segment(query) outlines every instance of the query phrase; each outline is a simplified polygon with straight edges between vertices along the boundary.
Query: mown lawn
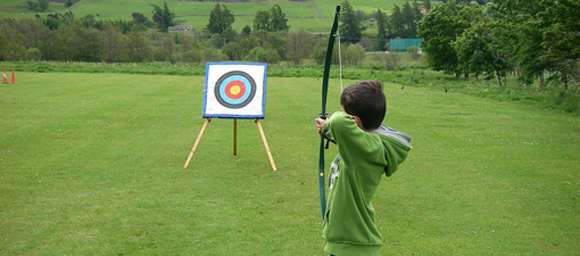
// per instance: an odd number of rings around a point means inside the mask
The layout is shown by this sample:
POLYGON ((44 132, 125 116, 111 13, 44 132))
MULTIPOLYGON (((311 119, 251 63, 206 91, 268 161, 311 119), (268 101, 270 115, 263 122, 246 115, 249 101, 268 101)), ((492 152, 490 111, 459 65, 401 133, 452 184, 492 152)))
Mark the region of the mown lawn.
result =
MULTIPOLYGON (((144 75, 61 73, 18 73, 18 85, 0 85, 0 255, 323 255, 318 204, 317 172, 318 140, 311 123, 320 110, 320 80, 309 78, 272 78, 268 80, 267 118, 263 124, 280 171, 271 173, 253 121, 239 122, 239 157, 231 156, 232 120, 216 120, 212 122, 189 169, 184 171, 181 166, 202 123, 200 118, 202 77, 144 75)), ((518 104, 412 87, 401 90, 398 84, 385 83, 390 111, 387 123, 414 136, 414 148, 407 161, 393 177, 382 182, 375 200, 378 221, 385 238, 384 255, 577 255, 580 250, 580 118, 518 104)), ((338 84, 333 80, 329 104, 331 110, 337 110, 338 84)))

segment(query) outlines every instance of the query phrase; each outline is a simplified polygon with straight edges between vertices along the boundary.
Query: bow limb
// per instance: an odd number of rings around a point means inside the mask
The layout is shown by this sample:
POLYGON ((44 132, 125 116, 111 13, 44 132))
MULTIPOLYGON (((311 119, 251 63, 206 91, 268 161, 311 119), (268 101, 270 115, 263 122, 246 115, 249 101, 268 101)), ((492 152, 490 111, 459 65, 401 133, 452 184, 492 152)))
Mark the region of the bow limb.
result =
MULTIPOLYGON (((322 86, 322 109, 320 115, 321 118, 326 118, 326 107, 328 90, 328 86, 331 62, 332 62, 332 54, 337 32, 340 12, 340 5, 337 5, 336 8, 334 19, 329 37, 329 39, 325 58, 323 75, 322 86)), ((325 217, 326 207, 326 201, 324 180, 325 158, 324 154, 325 146, 325 137, 323 133, 321 133, 320 138, 319 170, 319 181, 320 203, 320 208, 323 221, 325 217)))

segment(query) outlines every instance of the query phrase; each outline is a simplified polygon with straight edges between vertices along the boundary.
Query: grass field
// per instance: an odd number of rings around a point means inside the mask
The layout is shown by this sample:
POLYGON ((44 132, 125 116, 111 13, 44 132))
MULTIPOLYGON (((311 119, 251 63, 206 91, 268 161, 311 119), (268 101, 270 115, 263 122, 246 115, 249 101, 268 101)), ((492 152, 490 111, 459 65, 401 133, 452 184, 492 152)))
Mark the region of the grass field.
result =
MULTIPOLYGON (((264 126, 279 168, 275 174, 270 171, 255 126, 251 121, 239 122, 239 158, 231 157, 231 120, 216 120, 211 124, 188 171, 181 168, 200 125, 201 77, 148 75, 61 73, 19 73, 17 86, 0 85, 0 255, 322 255, 316 168, 318 140, 311 123, 320 109, 320 80, 312 78, 269 78, 267 115, 264 126)), ((414 135, 414 149, 400 171, 382 182, 375 200, 378 222, 385 238, 384 255, 578 255, 580 231, 580 118, 523 105, 421 88, 399 89, 400 85, 387 83, 385 90, 389 100, 390 114, 386 123, 414 135)), ((336 109, 337 85, 333 80, 329 104, 331 110, 336 109)))
MULTIPOLYGON (((122 19, 129 20, 132 12, 140 12, 150 18, 152 10, 151 4, 162 5, 165 1, 176 15, 176 20, 181 23, 193 25, 198 32, 207 25, 210 12, 217 2, 211 1, 153 0, 82 0, 70 9, 78 18, 89 14, 96 15, 104 19, 111 19, 115 20, 122 19)), ((246 25, 251 25, 257 11, 270 9, 273 4, 279 4, 287 16, 291 30, 305 29, 316 32, 327 32, 332 21, 335 5, 342 1, 322 0, 298 2, 276 0, 268 0, 264 1, 255 1, 232 3, 225 3, 235 16, 234 28, 239 31, 246 25)), ((1 0, 0 5, 0 17, 27 17, 32 18, 35 13, 27 9, 24 0, 1 0)), ((350 2, 359 10, 370 13, 379 9, 388 10, 392 8, 393 4, 401 4, 406 0, 351 0, 350 2)), ((51 3, 51 11, 61 11, 65 10, 62 4, 51 3)))

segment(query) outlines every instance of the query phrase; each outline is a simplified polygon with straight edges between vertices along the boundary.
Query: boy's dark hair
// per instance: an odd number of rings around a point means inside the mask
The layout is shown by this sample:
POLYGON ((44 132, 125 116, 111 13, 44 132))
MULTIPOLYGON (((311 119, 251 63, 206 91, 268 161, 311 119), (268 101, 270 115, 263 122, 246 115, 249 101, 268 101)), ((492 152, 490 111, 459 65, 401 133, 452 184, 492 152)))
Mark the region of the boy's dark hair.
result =
POLYGON ((369 80, 365 81, 362 81, 345 88, 340 97, 340 102, 346 113, 359 117, 362 123, 363 129, 375 129, 380 126, 385 116, 386 110, 386 100, 383 91, 383 86, 381 82, 376 80, 369 80))

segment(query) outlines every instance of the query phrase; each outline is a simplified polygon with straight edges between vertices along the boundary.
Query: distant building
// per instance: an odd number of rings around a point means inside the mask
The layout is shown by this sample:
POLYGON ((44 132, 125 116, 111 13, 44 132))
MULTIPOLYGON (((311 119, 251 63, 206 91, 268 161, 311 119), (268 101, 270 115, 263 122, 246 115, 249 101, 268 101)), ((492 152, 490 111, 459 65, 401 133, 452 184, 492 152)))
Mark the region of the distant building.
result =
POLYGON ((415 47, 420 51, 421 49, 422 39, 420 38, 399 38, 395 39, 390 39, 387 44, 387 47, 388 51, 401 52, 405 52, 408 48, 415 47))
POLYGON ((177 25, 168 27, 168 32, 188 32, 193 30, 193 26, 192 25, 188 25, 181 24, 177 25))

